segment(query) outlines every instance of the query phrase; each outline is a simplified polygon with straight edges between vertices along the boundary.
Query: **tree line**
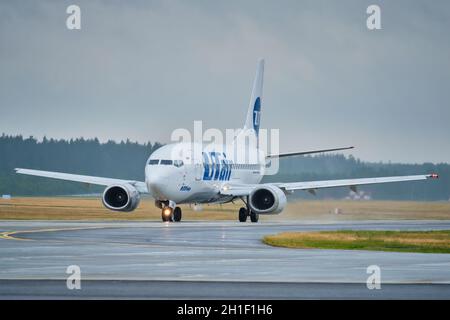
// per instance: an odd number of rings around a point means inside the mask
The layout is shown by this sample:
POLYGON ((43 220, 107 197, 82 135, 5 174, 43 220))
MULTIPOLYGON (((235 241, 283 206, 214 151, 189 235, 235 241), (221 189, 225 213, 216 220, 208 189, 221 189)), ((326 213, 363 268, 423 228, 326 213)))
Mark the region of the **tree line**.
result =
MULTIPOLYGON (((23 195, 65 195, 95 193, 101 192, 103 188, 77 183, 58 181, 42 178, 19 175, 13 171, 17 167, 91 175, 144 181, 144 166, 150 154, 162 145, 157 142, 137 143, 129 140, 117 142, 111 140, 103 143, 96 139, 49 139, 45 137, 40 141, 33 137, 14 136, 3 134, 0 138, 0 194, 23 195)), ((388 184, 373 186, 365 186, 358 188, 373 199, 414 200, 450 200, 450 165, 446 163, 435 164, 431 163, 415 164, 365 162, 350 156, 339 154, 323 154, 314 156, 293 157, 280 160, 280 169, 277 175, 264 177, 263 182, 280 181, 286 182, 386 176, 411 175, 437 172, 440 176, 439 180, 388 184)), ((306 192, 296 192, 294 197, 307 198, 343 198, 350 192, 347 188, 318 190, 316 197, 306 192)))

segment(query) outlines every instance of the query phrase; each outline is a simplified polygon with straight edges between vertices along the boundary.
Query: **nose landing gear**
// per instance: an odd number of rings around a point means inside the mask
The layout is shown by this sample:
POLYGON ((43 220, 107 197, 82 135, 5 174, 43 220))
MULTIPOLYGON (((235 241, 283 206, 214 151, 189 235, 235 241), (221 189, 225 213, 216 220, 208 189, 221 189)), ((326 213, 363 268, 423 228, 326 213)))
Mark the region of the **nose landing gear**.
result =
POLYGON ((178 207, 178 206, 172 209, 171 207, 167 206, 163 208, 162 209, 162 221, 165 222, 180 222, 182 218, 182 211, 180 207, 178 207))

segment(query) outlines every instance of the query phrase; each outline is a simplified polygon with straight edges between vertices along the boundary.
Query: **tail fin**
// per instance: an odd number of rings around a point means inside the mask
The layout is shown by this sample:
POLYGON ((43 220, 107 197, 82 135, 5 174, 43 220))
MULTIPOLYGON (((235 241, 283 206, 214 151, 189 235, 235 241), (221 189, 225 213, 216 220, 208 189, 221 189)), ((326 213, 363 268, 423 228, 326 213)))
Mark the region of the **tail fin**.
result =
POLYGON ((261 108, 262 100, 263 80, 264 70, 264 59, 260 59, 257 65, 257 69, 254 81, 253 86, 251 97, 248 110, 245 124, 243 129, 254 129, 257 137, 259 133, 260 121, 261 108))

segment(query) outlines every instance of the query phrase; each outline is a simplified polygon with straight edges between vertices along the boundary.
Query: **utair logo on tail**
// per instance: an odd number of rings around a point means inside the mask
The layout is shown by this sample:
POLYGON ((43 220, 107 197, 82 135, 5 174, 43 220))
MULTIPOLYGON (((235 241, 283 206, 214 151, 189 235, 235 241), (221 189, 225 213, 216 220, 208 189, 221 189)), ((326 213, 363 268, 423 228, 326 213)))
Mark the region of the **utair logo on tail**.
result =
POLYGON ((105 207, 111 210, 127 212, 135 210, 139 205, 141 194, 148 194, 154 198, 156 206, 160 208, 162 221, 181 221, 182 211, 178 204, 224 203, 241 200, 245 205, 238 212, 239 221, 244 222, 250 217, 251 222, 258 222, 260 214, 277 214, 283 211, 287 203, 287 196, 298 189, 314 193, 321 188, 340 187, 348 186, 353 190, 360 185, 407 181, 425 180, 437 178, 437 174, 425 174, 405 176, 316 181, 278 182, 260 183, 264 175, 268 174, 267 165, 282 157, 296 156, 331 151, 346 150, 354 147, 334 148, 266 155, 261 149, 258 143, 242 143, 240 137, 244 136, 254 138, 259 136, 264 68, 264 60, 261 59, 258 63, 245 123, 239 134, 230 142, 224 145, 212 143, 205 147, 201 146, 199 152, 191 153, 198 143, 175 143, 164 145, 151 154, 145 166, 145 181, 137 181, 133 179, 120 179, 17 168, 16 173, 105 186, 102 201, 105 207), (233 158, 227 150, 234 150, 239 154, 249 155, 249 157, 233 158))
POLYGON ((260 121, 261 102, 261 101, 260 97, 258 97, 255 102, 253 110, 253 128, 257 134, 259 133, 260 121))

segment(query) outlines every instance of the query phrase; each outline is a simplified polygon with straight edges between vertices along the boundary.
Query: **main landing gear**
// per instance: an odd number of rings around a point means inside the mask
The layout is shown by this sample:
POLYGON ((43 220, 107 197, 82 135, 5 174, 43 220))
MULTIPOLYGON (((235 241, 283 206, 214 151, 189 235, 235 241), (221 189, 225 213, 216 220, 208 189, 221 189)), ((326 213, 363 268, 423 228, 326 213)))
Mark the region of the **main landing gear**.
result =
POLYGON ((246 222, 248 217, 250 216, 250 218, 251 222, 256 223, 258 222, 259 218, 259 214, 252 211, 249 206, 248 203, 248 196, 245 202, 244 199, 242 199, 243 201, 246 205, 246 207, 241 207, 239 210, 239 221, 242 222, 246 222))
POLYGON ((178 206, 172 209, 172 208, 168 206, 163 208, 162 209, 162 221, 165 222, 180 222, 182 218, 182 211, 180 207, 178 207, 178 206))

